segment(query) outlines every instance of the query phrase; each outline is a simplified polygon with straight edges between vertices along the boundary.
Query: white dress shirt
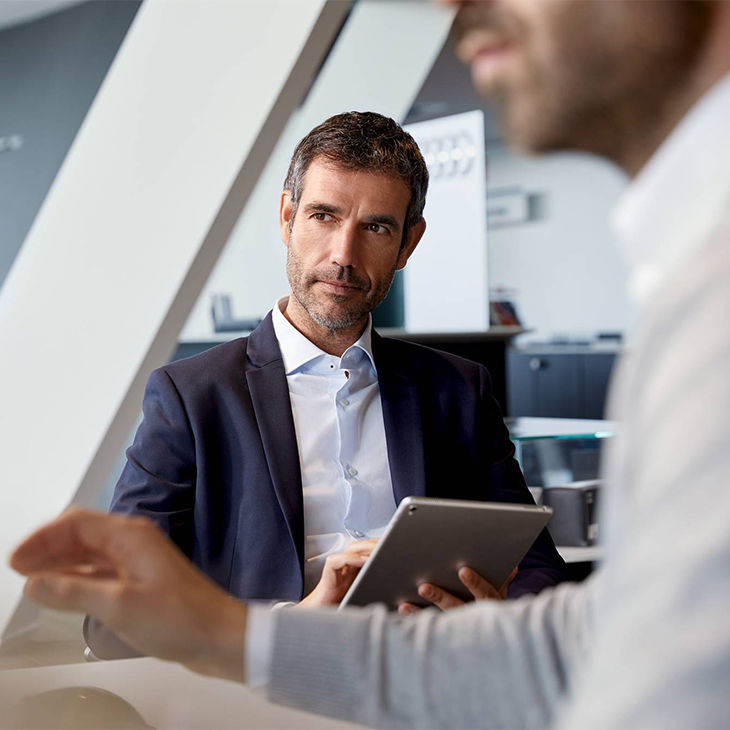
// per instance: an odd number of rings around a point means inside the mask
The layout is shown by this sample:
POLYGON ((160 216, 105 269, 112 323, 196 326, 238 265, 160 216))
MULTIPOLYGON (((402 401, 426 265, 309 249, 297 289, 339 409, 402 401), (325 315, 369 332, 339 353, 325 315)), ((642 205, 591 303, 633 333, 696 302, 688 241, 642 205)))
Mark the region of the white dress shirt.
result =
POLYGON ((618 245, 631 264, 631 288, 636 314, 627 354, 616 375, 609 401, 610 414, 621 421, 620 435, 607 446, 605 476, 607 487, 602 529, 606 545, 605 568, 596 602, 594 636, 588 664, 575 674, 575 698, 558 720, 560 727, 726 727, 730 669, 730 461, 730 219, 730 74, 716 84, 686 115, 627 189, 613 218, 618 245))
POLYGON ((635 313, 641 313, 658 287, 669 278, 672 268, 681 267, 708 238, 727 207, 730 191, 730 177, 727 172, 730 161, 730 76, 716 85, 682 120, 630 184, 613 213, 612 221, 617 247, 629 266, 629 290, 635 313))
POLYGON ((305 546, 304 594, 308 594, 318 583, 326 556, 345 550, 353 540, 381 536, 396 508, 389 467, 381 401, 375 365, 372 353, 370 319, 360 338, 339 357, 325 353, 298 331, 282 314, 287 302, 286 297, 278 301, 273 310, 273 326, 282 354, 287 379, 297 440, 302 481, 305 546))
MULTIPOLYGON (((499 605, 486 602, 438 617, 428 611, 407 622, 394 621, 378 611, 335 613, 291 610, 269 618, 275 626, 268 667, 270 699, 310 710, 378 726, 535 727, 553 724, 560 728, 727 727, 730 660, 730 376, 730 78, 725 78, 693 107, 630 186, 615 215, 620 247, 632 262, 631 289, 638 307, 629 350, 612 387, 609 410, 622 424, 606 455, 606 489, 602 522, 606 558, 599 572, 581 585, 563 585, 532 598, 499 605)), ((255 612, 251 628, 260 630, 255 612)))
MULTIPOLYGON (((283 314, 289 298, 285 297, 277 301, 272 312, 273 326, 282 355, 287 380, 298 447, 303 493, 305 551, 304 595, 310 593, 319 580, 327 555, 344 551, 354 540, 381 536, 396 508, 389 467, 382 409, 376 369, 372 352, 372 322, 370 317, 361 337, 339 357, 325 353, 298 331, 283 314)), ((271 625, 268 619, 270 604, 251 604, 246 643, 245 663, 247 682, 255 687, 266 683, 270 661, 271 625)), ((292 604, 276 604, 277 608, 292 604)))

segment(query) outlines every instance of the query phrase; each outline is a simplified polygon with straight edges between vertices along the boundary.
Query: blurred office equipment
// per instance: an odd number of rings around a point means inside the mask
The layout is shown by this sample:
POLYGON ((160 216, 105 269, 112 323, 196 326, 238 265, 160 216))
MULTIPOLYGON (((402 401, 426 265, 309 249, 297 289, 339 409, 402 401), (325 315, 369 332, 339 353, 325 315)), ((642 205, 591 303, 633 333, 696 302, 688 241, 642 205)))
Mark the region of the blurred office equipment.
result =
POLYGON ((600 480, 595 479, 574 482, 564 485, 555 485, 542 489, 542 504, 552 507, 554 511, 548 529, 556 545, 567 546, 591 546, 597 543, 599 538, 597 511, 600 489, 600 480))
POLYGON ((600 496, 600 456, 604 443, 616 433, 616 423, 604 420, 518 417, 506 419, 511 439, 515 445, 515 455, 521 466, 528 485, 536 501, 553 507, 554 513, 548 527, 561 555, 571 566, 571 577, 578 580, 583 578, 591 571, 593 562, 600 559, 600 544, 596 509, 600 496))
POLYGON ((598 478, 600 451, 604 440, 615 434, 616 426, 612 421, 583 419, 516 417, 505 420, 516 449, 516 457, 520 463, 529 487, 549 487, 598 478))
POLYGON ((522 323, 518 313, 516 302, 516 291, 513 289, 499 286, 490 288, 490 326, 499 326, 522 327, 522 323))
POLYGON ((261 322, 261 318, 236 318, 233 314, 231 296, 227 294, 213 294, 211 304, 211 316, 215 333, 234 332, 242 333, 251 331, 261 322))

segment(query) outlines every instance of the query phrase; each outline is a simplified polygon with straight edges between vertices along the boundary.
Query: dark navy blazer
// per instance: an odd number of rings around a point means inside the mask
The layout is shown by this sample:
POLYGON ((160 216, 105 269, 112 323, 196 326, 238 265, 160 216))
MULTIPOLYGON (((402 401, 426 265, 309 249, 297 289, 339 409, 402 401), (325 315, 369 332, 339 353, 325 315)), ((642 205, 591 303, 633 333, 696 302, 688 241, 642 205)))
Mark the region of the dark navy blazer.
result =
MULTIPOLYGON (((219 345, 199 355, 163 366, 150 375, 143 403, 143 420, 127 453, 128 461, 114 491, 112 511, 146 516, 154 520, 206 575, 239 598, 299 600, 302 596, 304 535, 301 479, 297 444, 284 366, 270 314, 250 336, 219 345)), ((492 396, 488 371, 480 364, 411 343, 381 337, 373 331, 372 344, 381 397, 389 463, 396 504, 409 495, 525 503, 532 503, 497 403, 492 396)), ((545 530, 522 562, 508 593, 512 598, 563 580, 564 565, 545 530)))

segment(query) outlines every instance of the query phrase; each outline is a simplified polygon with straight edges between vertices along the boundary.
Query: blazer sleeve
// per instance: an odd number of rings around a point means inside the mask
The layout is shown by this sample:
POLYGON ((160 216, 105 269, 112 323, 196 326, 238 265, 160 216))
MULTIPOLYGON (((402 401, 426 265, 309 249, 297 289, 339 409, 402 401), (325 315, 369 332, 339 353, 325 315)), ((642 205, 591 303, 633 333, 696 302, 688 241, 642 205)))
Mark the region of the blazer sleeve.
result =
POLYGON ((158 525, 188 557, 192 556, 196 473, 195 444, 189 420, 181 397, 172 379, 163 368, 152 372, 148 382, 143 402, 143 418, 131 446, 127 451, 127 462, 114 491, 110 507, 111 512, 148 517, 158 525))
MULTIPOLYGON (((491 490, 490 499, 513 503, 534 504, 534 500, 528 489, 520 467, 514 456, 515 450, 498 404, 491 394, 491 380, 486 368, 480 366, 480 399, 483 415, 482 441, 487 447, 485 452, 488 460, 489 483, 491 490)), ((517 598, 526 594, 533 594, 568 579, 566 565, 558 553, 547 529, 543 529, 519 565, 518 574, 508 588, 508 598, 517 598)))
MULTIPOLYGON (((146 517, 154 521, 189 558, 193 553, 193 518, 196 473, 195 446, 189 421, 180 395, 168 373, 162 368, 151 373, 146 389, 143 402, 143 419, 137 431, 132 445, 127 451, 127 462, 115 488, 109 511, 146 517)), ((84 637, 93 654, 100 659, 126 658, 140 655, 94 618, 87 617, 83 629, 84 637)))

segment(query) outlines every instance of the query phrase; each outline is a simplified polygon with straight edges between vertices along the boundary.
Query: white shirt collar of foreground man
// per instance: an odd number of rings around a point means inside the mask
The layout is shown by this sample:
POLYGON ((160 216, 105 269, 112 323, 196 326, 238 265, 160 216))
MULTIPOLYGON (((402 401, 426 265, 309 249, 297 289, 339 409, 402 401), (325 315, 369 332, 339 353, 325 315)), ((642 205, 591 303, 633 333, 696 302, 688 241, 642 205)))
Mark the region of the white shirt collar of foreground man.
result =
POLYGON ((690 111, 668 137, 630 185, 615 210, 612 220, 618 247, 630 267, 629 290, 635 309, 645 305, 663 279, 677 266, 681 266, 709 236, 730 199, 730 132, 730 74, 714 86, 690 111))

